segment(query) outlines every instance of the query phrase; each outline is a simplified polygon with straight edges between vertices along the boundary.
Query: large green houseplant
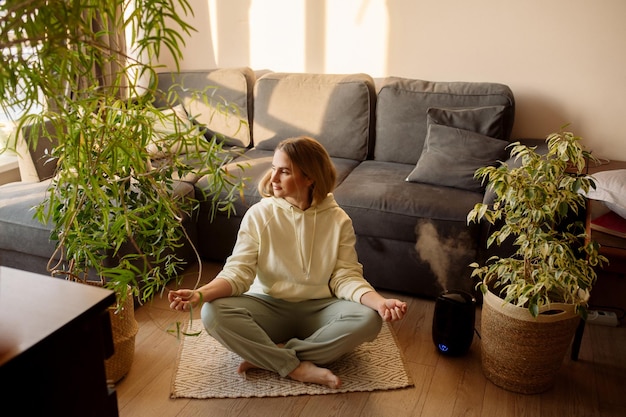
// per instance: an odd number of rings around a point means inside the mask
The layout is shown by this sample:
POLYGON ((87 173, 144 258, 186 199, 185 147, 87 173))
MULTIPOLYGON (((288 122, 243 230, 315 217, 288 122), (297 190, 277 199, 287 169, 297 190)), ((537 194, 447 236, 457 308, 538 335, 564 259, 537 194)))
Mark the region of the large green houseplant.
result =
MULTIPOLYGON (((0 4, 0 48, 3 54, 3 64, 0 68, 0 105, 2 110, 19 113, 11 146, 17 149, 19 140, 25 140, 27 148, 36 148, 39 140, 49 141, 48 163, 56 164, 55 174, 44 202, 37 209, 37 218, 52 227, 51 238, 57 242, 57 250, 49 262, 50 273, 85 283, 96 283, 114 290, 118 296, 117 314, 112 314, 115 341, 116 316, 129 316, 133 298, 146 302, 175 278, 193 255, 199 259, 186 225, 198 203, 195 195, 183 192, 185 180, 207 176, 211 187, 203 197, 212 202, 213 209, 230 212, 242 186, 242 180, 232 176, 222 167, 228 159, 218 137, 207 138, 204 131, 193 122, 194 115, 181 114, 176 92, 185 86, 176 85, 170 90, 162 91, 157 84, 158 57, 167 50, 178 68, 184 38, 194 31, 184 19, 192 10, 185 0, 8 0, 0 4), (20 139, 22 130, 30 133, 20 139), (188 258, 180 255, 184 247, 188 258), (155 103, 170 103, 163 108, 155 103)), ((190 94, 224 115, 239 110, 221 100, 214 88, 190 94)), ((136 325, 119 324, 131 331, 120 339, 134 352, 136 325)), ((117 380, 126 373, 127 368, 111 378, 117 380)))
MULTIPOLYGON (((37 215, 43 223, 51 222, 58 250, 50 267, 52 272, 75 278, 100 280, 124 298, 128 285, 142 301, 148 300, 179 272, 186 262, 178 254, 180 246, 191 245, 185 223, 197 204, 196 200, 179 192, 180 178, 210 176, 213 187, 208 197, 216 210, 230 211, 241 182, 223 170, 224 152, 217 137, 206 140, 202 130, 170 108, 156 108, 155 102, 176 103, 176 91, 161 91, 156 81, 157 61, 163 51, 168 51, 178 68, 184 38, 194 30, 184 19, 191 10, 187 0, 65 0, 52 3, 47 0, 11 0, 3 2, 0 18, 0 47, 4 54, 0 77, 1 106, 5 109, 20 109, 23 114, 16 122, 18 133, 25 124, 31 126, 28 146, 35 147, 40 136, 49 137, 51 145, 49 157, 58 167, 45 202, 38 208, 37 215)), ((196 98, 207 101, 220 95, 198 91, 196 98)), ((222 103, 213 107, 226 112, 237 111, 222 103)))
POLYGON ((484 297, 482 320, 483 369, 490 380, 508 389, 528 393, 540 392, 550 387, 580 319, 586 318, 589 295, 596 278, 595 268, 607 260, 599 254, 597 244, 589 239, 584 222, 585 199, 583 194, 594 186, 593 178, 585 174, 586 164, 594 157, 582 147, 581 138, 563 129, 546 137, 547 151, 540 153, 536 147, 515 143, 511 145, 511 158, 508 163, 479 168, 475 176, 487 182, 488 189, 494 194, 493 204, 479 203, 468 215, 468 222, 486 221, 499 226, 488 236, 487 247, 512 242, 513 253, 508 256, 493 256, 483 264, 473 263, 473 277, 478 277, 484 297), (533 360, 540 361, 535 369, 530 365, 533 360))

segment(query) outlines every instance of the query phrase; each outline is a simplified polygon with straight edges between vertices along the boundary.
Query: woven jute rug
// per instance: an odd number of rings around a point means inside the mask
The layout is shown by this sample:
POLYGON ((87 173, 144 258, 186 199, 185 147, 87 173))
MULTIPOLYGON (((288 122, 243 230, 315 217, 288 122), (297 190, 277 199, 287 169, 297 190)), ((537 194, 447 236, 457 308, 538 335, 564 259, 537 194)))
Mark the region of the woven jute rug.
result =
POLYGON ((389 323, 384 323, 381 332, 375 341, 361 345, 353 352, 328 367, 342 380, 342 386, 338 389, 331 389, 320 385, 298 382, 266 370, 254 369, 247 372, 245 378, 235 372, 242 359, 222 346, 204 331, 200 320, 194 320, 186 333, 192 334, 199 332, 199 336, 184 336, 179 351, 178 364, 171 383, 171 398, 228 398, 273 397, 329 394, 351 392, 399 389, 413 386, 389 323))

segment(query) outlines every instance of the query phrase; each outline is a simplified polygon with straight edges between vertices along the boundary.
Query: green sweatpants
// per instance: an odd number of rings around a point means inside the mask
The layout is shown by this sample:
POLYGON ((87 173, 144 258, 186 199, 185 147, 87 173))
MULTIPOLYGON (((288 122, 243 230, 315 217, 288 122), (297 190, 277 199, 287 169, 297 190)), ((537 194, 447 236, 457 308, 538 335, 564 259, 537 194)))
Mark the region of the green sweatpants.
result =
POLYGON ((202 305, 201 316, 206 331, 227 348, 249 362, 261 368, 274 371, 285 377, 298 367, 301 361, 309 361, 319 365, 327 365, 353 350, 362 343, 374 340, 380 331, 382 324, 382 319, 378 313, 370 308, 355 302, 331 298, 298 302, 289 302, 262 295, 245 295, 234 297, 222 298, 202 305), (276 344, 285 344, 280 349, 276 344))

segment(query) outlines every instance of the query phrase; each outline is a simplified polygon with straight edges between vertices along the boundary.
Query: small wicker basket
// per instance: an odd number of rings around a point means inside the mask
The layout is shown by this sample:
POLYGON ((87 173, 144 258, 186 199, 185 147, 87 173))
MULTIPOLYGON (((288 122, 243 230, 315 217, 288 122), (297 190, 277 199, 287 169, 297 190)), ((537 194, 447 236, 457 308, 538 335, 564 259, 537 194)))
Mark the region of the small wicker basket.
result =
POLYGON ((138 325, 134 315, 134 300, 130 290, 126 297, 122 308, 118 310, 114 307, 109 308, 112 329, 114 348, 114 354, 108 359, 105 362, 107 382, 114 384, 121 380, 129 371, 133 361, 135 348, 135 337, 138 330, 138 325))

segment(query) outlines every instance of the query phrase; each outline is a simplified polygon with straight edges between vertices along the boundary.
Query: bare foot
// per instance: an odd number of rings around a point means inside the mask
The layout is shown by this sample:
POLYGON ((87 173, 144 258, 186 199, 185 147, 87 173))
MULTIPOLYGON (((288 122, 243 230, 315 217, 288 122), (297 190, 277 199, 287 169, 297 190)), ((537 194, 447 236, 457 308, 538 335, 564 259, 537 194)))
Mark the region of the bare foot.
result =
POLYGON ((304 361, 293 371, 289 375, 291 378, 301 382, 309 382, 327 386, 333 389, 339 388, 341 385, 341 380, 328 369, 319 367, 312 362, 304 361))
POLYGON ((246 361, 243 361, 238 367, 237 372, 238 374, 246 376, 245 375, 246 371, 247 371, 251 369, 258 369, 259 367, 250 362, 246 361))
MULTIPOLYGON (((240 363, 238 368, 237 369, 237 373, 241 375, 245 374, 245 373, 251 369, 261 369, 261 367, 256 365, 251 362, 245 361, 244 361, 240 363)), ((280 343, 276 345, 280 348, 284 347, 285 345, 284 343, 280 343)))
MULTIPOLYGON (((253 369, 260 369, 262 368, 246 360, 245 360, 238 365, 237 373, 245 377, 246 370, 247 371, 253 369)), ((281 343, 282 344, 277 344, 277 347, 281 348, 285 345, 281 343)))

